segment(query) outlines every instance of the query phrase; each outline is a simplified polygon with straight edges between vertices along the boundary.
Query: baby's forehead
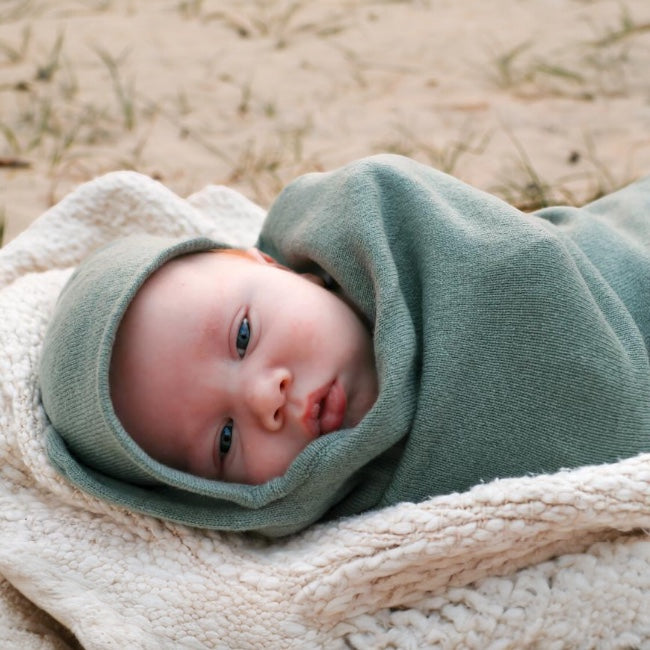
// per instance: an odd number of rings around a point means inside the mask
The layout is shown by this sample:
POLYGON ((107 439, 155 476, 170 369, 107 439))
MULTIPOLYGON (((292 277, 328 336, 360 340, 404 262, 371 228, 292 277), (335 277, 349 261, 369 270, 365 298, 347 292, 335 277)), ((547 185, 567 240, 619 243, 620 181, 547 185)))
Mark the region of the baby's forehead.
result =
POLYGON ((230 280, 235 278, 243 261, 255 263, 242 249, 213 249, 205 251, 193 252, 170 259, 153 272, 143 283, 135 294, 126 310, 118 331, 118 337, 125 324, 134 318, 134 315, 144 312, 156 312, 181 300, 190 292, 204 290, 213 277, 217 287, 224 288, 230 280))
MULTIPOLYGON (((170 259, 155 270, 143 283, 133 297, 123 316, 123 323, 135 319, 134 314, 148 313, 148 318, 156 317, 165 318, 165 308, 174 309, 178 301, 194 305, 194 310, 201 309, 200 300, 211 299, 233 301, 256 290, 263 292, 272 289, 278 292, 290 290, 294 285, 286 285, 287 275, 302 278, 306 281, 314 282, 316 277, 313 273, 302 274, 280 264, 264 253, 255 249, 217 248, 181 255, 170 259), (194 303, 187 302, 190 295, 196 296, 194 303)), ((321 277, 315 281, 322 286, 327 286, 321 277)), ((187 313, 189 319, 193 313, 187 313)))
POLYGON ((209 263, 218 258, 214 257, 219 255, 221 259, 234 258, 244 258, 243 252, 238 249, 212 249, 207 251, 201 251, 189 253, 172 258, 159 267, 152 275, 148 277, 138 291, 139 294, 146 288, 174 278, 181 278, 185 275, 190 276, 194 274, 200 275, 207 274, 214 272, 214 267, 209 263))

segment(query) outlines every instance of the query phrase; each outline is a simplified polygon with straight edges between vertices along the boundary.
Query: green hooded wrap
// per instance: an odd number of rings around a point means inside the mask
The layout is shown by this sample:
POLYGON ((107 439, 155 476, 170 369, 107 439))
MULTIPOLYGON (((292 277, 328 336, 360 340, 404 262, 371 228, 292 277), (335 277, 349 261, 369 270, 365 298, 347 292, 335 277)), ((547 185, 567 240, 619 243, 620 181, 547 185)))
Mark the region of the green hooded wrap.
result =
POLYGON ((549 208, 528 216, 497 199, 444 174, 402 157, 381 155, 356 162, 333 172, 303 176, 288 186, 273 205, 260 236, 259 247, 297 271, 325 272, 372 322, 380 397, 357 428, 329 434, 310 443, 283 476, 258 487, 221 483, 158 467, 150 484, 135 484, 91 469, 66 447, 66 433, 51 427, 48 444, 52 461, 68 478, 87 491, 130 508, 190 525, 229 530, 256 530, 270 536, 295 532, 320 518, 347 515, 404 501, 419 501, 433 495, 463 490, 495 478, 550 472, 582 465, 612 462, 650 449, 650 178, 582 208, 549 208))
POLYGON ((291 184, 275 202, 260 236, 260 247, 298 271, 315 263, 329 273, 375 325, 374 335, 381 394, 370 421, 347 435, 344 451, 332 444, 316 469, 316 474, 334 473, 341 482, 356 463, 367 463, 352 479, 352 489, 330 512, 339 515, 459 490, 497 478, 550 472, 583 465, 612 462, 650 449, 650 178, 582 208, 548 208, 531 216, 436 170, 398 156, 378 156, 357 162, 332 173, 308 175, 291 184))

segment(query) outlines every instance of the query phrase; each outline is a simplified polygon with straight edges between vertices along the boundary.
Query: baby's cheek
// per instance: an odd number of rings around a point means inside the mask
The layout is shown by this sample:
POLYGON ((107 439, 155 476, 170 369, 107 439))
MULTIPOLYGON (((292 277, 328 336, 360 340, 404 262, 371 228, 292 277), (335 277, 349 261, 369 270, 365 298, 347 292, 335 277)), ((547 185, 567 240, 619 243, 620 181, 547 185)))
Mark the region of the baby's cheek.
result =
POLYGON ((264 454, 262 449, 258 446, 250 449, 246 455, 245 461, 243 465, 244 478, 243 482, 254 485, 259 485, 273 478, 276 470, 276 463, 273 457, 269 457, 264 454))
POLYGON ((247 458, 246 468, 248 483, 257 485, 284 475, 286 471, 305 446, 306 442, 298 444, 295 440, 289 439, 280 434, 268 434, 276 438, 269 445, 257 446, 247 458))
POLYGON ((293 321, 288 329, 288 336, 284 342, 283 340, 285 353, 290 357, 294 357, 294 361, 298 363, 302 361, 309 362, 309 365, 314 362, 314 356, 318 355, 324 348, 326 349, 331 338, 332 332, 328 336, 321 323, 314 322, 314 319, 308 318, 300 318, 293 321))

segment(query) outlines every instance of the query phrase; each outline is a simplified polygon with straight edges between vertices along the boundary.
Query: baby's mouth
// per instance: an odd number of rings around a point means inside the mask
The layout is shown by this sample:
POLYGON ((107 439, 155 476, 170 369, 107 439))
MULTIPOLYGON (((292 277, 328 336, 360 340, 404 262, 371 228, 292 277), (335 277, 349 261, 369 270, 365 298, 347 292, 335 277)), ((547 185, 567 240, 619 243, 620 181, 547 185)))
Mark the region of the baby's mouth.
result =
POLYGON ((347 399, 343 388, 337 379, 312 393, 308 398, 307 407, 302 419, 304 424, 314 437, 330 433, 341 428, 344 420, 347 404, 347 399))

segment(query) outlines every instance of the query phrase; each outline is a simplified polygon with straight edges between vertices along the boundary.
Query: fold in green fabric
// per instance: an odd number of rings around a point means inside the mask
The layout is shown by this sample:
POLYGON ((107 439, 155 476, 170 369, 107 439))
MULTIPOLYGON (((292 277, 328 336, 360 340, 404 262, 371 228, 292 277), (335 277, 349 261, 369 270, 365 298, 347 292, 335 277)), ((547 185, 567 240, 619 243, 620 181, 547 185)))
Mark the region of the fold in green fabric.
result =
MULTIPOLYGON (((273 204, 259 239, 259 247, 296 270, 328 274, 371 323, 379 378, 378 401, 356 428, 322 436, 308 445, 281 477, 257 486, 224 483, 192 476, 147 460, 118 424, 108 397, 108 358, 117 322, 97 323, 93 279, 81 308, 98 331, 89 345, 91 362, 69 368, 74 382, 90 374, 97 381, 82 381, 81 393, 90 393, 84 412, 89 429, 76 432, 91 453, 97 444, 93 431, 105 437, 119 452, 154 480, 150 486, 93 470, 68 449, 63 437, 51 426, 47 434, 49 458, 67 478, 87 492, 134 510, 193 526, 227 530, 254 530, 270 536, 289 534, 320 520, 464 489, 497 478, 543 473, 590 464, 613 462, 650 449, 650 178, 581 208, 549 208, 530 216, 449 176, 405 158, 385 155, 360 160, 333 172, 303 176, 289 185, 273 204)), ((219 245, 206 239, 176 243, 149 239, 122 246, 121 250, 137 268, 128 278, 129 291, 136 291, 133 277, 143 278, 172 255, 219 245)), ((58 368, 47 354, 42 384, 55 394, 58 368)), ((117 292, 110 314, 122 314, 130 294, 117 292)), ((54 344, 60 345, 66 331, 54 330, 54 344)), ((103 269, 101 258, 87 273, 103 269)), ((112 248, 104 254, 115 267, 112 248)))

